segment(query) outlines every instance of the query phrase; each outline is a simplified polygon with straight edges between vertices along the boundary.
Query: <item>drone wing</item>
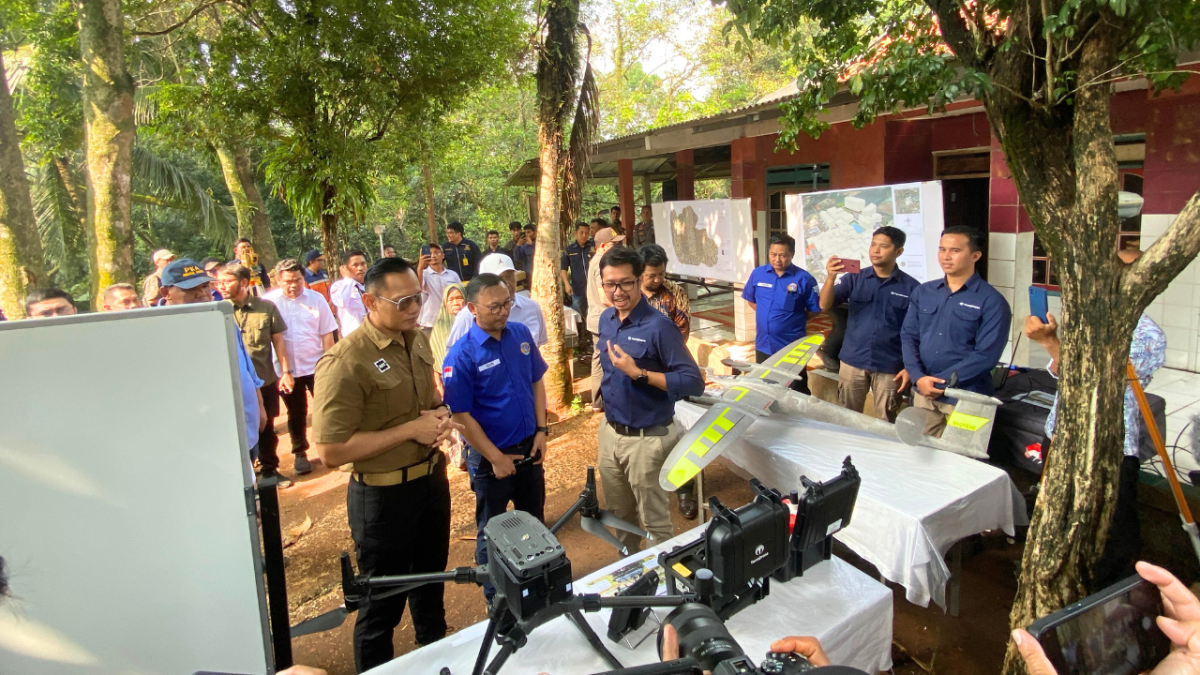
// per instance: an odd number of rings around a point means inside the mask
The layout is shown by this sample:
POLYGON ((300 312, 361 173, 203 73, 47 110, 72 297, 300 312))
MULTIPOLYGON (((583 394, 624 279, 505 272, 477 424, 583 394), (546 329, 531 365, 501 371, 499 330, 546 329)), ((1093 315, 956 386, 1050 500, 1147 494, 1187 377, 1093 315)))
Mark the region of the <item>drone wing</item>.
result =
MULTIPOLYGON (((770 357, 761 365, 765 367, 756 376, 757 378, 772 381, 772 371, 781 371, 788 375, 798 377, 805 369, 808 362, 823 342, 825 336, 818 334, 813 334, 797 340, 781 349, 770 357)), ((780 384, 788 384, 786 381, 780 384)))
POLYGON ((719 402, 713 404, 691 429, 679 439, 660 471, 660 484, 665 490, 674 491, 694 478, 700 471, 717 457, 753 423, 756 417, 764 414, 775 400, 765 394, 736 385, 736 379, 723 393, 719 402))

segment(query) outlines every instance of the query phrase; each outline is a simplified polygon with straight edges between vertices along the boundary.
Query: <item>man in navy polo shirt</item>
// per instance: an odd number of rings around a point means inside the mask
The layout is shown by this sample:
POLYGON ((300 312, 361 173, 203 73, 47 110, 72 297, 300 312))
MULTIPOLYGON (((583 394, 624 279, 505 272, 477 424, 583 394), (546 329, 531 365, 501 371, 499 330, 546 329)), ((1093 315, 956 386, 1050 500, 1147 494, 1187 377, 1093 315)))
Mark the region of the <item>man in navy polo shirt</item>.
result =
MULTIPOLYGON (((659 484, 660 469, 682 433, 674 422, 674 403, 684 397, 702 395, 705 381, 675 324, 645 300, 640 287, 644 264, 638 252, 624 246, 606 251, 599 263, 601 286, 612 306, 605 309, 599 321, 598 344, 603 375, 600 387, 605 405, 606 422, 600 426, 598 441, 598 466, 608 511, 631 523, 637 518, 656 541, 664 541, 673 535, 668 493, 659 484)), ((617 536, 629 551, 636 551, 641 537, 620 531, 617 536)))
MULTIPOLYGON (((442 373, 446 400, 471 449, 468 459, 476 501, 477 542, 475 560, 481 564, 487 562, 484 527, 491 518, 507 511, 508 503, 543 520, 545 485, 542 462, 546 452, 546 394, 542 378, 547 367, 528 328, 523 323, 507 321, 514 301, 510 289, 498 275, 483 273, 471 280, 466 287, 467 305, 475 320, 467 335, 453 344, 444 361, 442 373), (515 467, 514 461, 533 456, 533 463, 515 467)), ((485 593, 490 601, 495 589, 485 585, 485 593)))
POLYGON ((896 261, 903 252, 906 236, 901 229, 885 225, 874 232, 868 254, 872 266, 857 272, 837 278, 843 267, 840 257, 831 257, 826 264, 827 277, 820 291, 820 308, 826 311, 837 305, 848 304, 849 308, 845 337, 840 353, 838 397, 840 406, 862 413, 868 391, 872 394, 874 413, 877 418, 894 423, 898 391, 905 391, 910 382, 904 369, 900 333, 907 311, 911 293, 920 284, 914 278, 897 268, 896 261))
POLYGON ((914 405, 927 411, 926 435, 940 436, 957 400, 944 396, 945 384, 955 372, 958 378, 956 388, 988 395, 993 392, 992 372, 1007 344, 1011 322, 1011 310, 1004 297, 975 273, 975 264, 982 254, 982 243, 977 230, 963 225, 944 229, 939 243, 938 261, 946 276, 920 285, 912 294, 901 334, 904 365, 915 387, 914 405))
MULTIPOLYGON (((806 323, 809 315, 820 311, 816 280, 809 272, 792 264, 795 253, 795 239, 787 235, 778 235, 771 238, 768 254, 769 264, 754 269, 744 287, 742 297, 756 312, 756 363, 762 363, 774 353, 796 340, 806 335, 806 323)), ((809 394, 807 372, 802 370, 801 377, 793 382, 792 388, 802 393, 809 394)))

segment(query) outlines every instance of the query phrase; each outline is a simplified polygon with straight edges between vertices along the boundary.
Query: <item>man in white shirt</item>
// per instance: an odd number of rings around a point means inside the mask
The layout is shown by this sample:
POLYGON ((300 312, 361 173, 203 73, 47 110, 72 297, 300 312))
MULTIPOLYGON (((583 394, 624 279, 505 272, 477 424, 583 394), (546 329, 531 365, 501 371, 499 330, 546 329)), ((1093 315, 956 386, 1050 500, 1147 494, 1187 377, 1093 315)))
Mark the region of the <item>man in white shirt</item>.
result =
POLYGON ((443 250, 437 242, 428 244, 429 254, 419 256, 417 276, 421 279, 424 296, 421 312, 418 316, 418 324, 429 338, 442 305, 442 300, 446 287, 455 283, 462 283, 458 273, 445 267, 443 250))
POLYGON ((351 250, 342 255, 342 263, 339 269, 342 277, 331 285, 330 290, 331 301, 337 309, 337 317, 340 327, 340 335, 344 339, 360 326, 366 315, 366 310, 362 300, 364 289, 363 282, 368 265, 365 253, 359 250, 351 250))
MULTIPOLYGON (((290 391, 281 393, 288 415, 288 428, 291 439, 295 474, 302 475, 312 471, 311 463, 306 456, 309 445, 307 437, 308 394, 313 392, 315 365, 323 354, 334 345, 334 332, 337 328, 337 323, 323 296, 305 286, 304 267, 295 259, 286 259, 279 262, 274 269, 277 286, 262 297, 274 303, 288 328, 282 334, 284 347, 293 372, 294 385, 290 391)), ((284 370, 276 357, 275 369, 278 374, 284 370)))
MULTIPOLYGON (((516 294, 517 283, 515 266, 509 256, 499 253, 494 253, 481 260, 479 273, 497 274, 507 284, 513 294, 513 304, 509 316, 509 322, 518 322, 528 327, 536 343, 540 347, 548 341, 545 319, 540 305, 528 297, 516 294)), ((474 323, 474 315, 468 311, 460 311, 447 337, 447 349, 463 336, 467 334, 474 323)))

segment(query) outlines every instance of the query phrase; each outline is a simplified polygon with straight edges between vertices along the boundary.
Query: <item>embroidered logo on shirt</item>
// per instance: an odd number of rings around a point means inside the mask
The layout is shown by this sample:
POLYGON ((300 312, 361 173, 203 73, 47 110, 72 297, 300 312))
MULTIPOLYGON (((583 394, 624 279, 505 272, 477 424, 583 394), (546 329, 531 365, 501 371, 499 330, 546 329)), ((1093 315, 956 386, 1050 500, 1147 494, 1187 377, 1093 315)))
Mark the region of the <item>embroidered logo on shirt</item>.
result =
POLYGON ((627 336, 627 340, 644 343, 648 342, 645 339, 633 337, 631 336, 627 336))
POLYGON ((381 374, 390 370, 390 365, 382 358, 373 363, 374 365, 381 374))
POLYGON ((758 282, 757 286, 760 287, 769 288, 773 288, 773 284, 764 282, 758 282))
POLYGON ((892 291, 891 294, 892 295, 907 299, 909 296, 892 291))
POLYGON ((445 366, 443 370, 443 379, 447 379, 451 378, 453 374, 453 370, 452 366, 445 366))
POLYGON ((788 292, 796 292, 797 288, 797 284, 793 283, 789 284, 787 288, 788 292))
POLYGON ((500 359, 496 359, 492 361, 481 365, 480 365, 478 369, 479 372, 483 372, 496 366, 500 364, 500 359))
POLYGON ((523 355, 529 355, 531 352, 531 345, 527 342, 522 342, 521 347, 521 351, 523 355))
POLYGON ((960 306, 971 308, 974 309, 982 309, 978 306, 972 305, 962 302, 959 303, 960 306))

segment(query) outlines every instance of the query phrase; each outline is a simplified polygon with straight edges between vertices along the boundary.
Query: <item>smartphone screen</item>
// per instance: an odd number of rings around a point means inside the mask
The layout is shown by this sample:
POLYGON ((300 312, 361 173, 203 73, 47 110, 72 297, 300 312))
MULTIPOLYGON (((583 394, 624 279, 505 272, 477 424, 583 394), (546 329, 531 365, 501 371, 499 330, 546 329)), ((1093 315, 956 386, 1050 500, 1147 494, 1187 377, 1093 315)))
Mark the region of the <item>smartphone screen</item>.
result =
POLYGON ((861 272, 861 263, 858 259, 838 258, 842 265, 842 274, 851 274, 861 272))
POLYGON ((421 255, 426 256, 431 255, 431 248, 428 244, 421 246, 421 255))
POLYGON ((1060 675, 1134 675, 1151 669, 1169 653, 1170 641, 1157 626, 1156 617, 1162 613, 1161 592, 1152 584, 1135 576, 1030 625, 1030 632, 1037 638, 1060 675))

